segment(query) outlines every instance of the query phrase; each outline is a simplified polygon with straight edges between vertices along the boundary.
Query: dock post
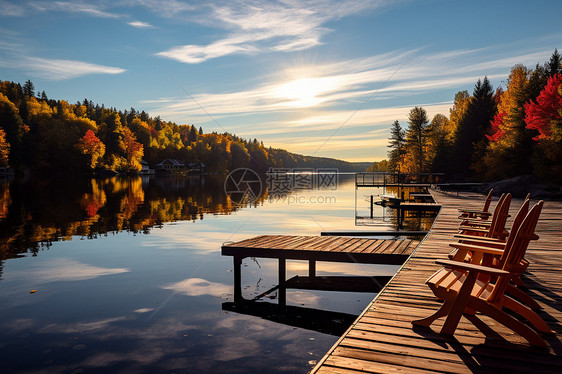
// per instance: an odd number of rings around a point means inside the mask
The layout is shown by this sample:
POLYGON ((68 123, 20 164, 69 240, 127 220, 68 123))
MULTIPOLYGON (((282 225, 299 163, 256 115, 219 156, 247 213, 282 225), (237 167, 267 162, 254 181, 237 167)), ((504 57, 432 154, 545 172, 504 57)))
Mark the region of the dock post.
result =
POLYGON ((372 194, 370 197, 370 218, 373 219, 373 213, 374 197, 372 194))
POLYGON ((241 270, 242 260, 243 258, 239 256, 234 256, 233 258, 234 266, 233 270, 234 276, 234 302, 237 302, 242 301, 242 297, 241 276, 241 270))
POLYGON ((311 278, 316 276, 316 261, 312 259, 310 259, 309 262, 309 277, 311 277, 311 278))
POLYGON ((286 259, 284 258, 279 258, 279 273, 278 275, 279 289, 278 293, 279 295, 278 302, 279 300, 279 305, 285 306, 286 304, 286 259))

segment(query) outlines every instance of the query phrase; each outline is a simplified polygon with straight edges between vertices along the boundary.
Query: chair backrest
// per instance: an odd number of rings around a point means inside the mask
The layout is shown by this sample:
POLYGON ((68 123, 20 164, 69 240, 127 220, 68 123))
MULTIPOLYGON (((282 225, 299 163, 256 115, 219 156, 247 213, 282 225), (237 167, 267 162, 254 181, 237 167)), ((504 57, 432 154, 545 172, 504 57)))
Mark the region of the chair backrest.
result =
POLYGON ((490 190, 485 201, 482 211, 484 212, 488 212, 490 204, 492 199, 493 189, 490 189, 490 190))
POLYGON ((505 226, 509 213, 509 209, 511 201, 511 193, 502 195, 494 211, 490 227, 488 233, 484 236, 496 238, 501 237, 505 237, 505 226))
MULTIPOLYGON (((518 273, 521 269, 521 260, 524 256, 530 241, 539 237, 534 233, 544 202, 541 200, 529 211, 521 223, 516 233, 514 234, 509 246, 506 245, 504 252, 505 259, 503 264, 502 269, 510 272, 511 273, 518 273)), ((493 290, 487 299, 487 301, 492 303, 498 300, 503 294, 507 286, 510 281, 511 277, 500 277, 495 284, 493 290)))
MULTIPOLYGON (((520 208, 513 222, 508 239, 506 243, 505 248, 509 248, 511 246, 517 232, 527 214, 528 214, 530 201, 528 194, 527 197, 520 208)), ((507 256, 507 251, 504 251, 500 259, 500 266, 503 266, 507 256)))

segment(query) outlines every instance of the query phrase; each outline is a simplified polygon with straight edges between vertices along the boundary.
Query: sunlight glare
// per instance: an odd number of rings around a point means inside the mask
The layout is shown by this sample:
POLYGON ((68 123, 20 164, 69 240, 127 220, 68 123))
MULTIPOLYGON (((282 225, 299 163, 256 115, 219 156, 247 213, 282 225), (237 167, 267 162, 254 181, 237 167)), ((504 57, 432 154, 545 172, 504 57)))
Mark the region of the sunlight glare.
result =
POLYGON ((291 106, 302 107, 311 107, 321 103, 326 100, 319 96, 328 92, 332 91, 336 88, 334 82, 327 78, 299 78, 280 85, 274 90, 274 96, 280 98, 288 99, 290 101, 287 104, 291 106))

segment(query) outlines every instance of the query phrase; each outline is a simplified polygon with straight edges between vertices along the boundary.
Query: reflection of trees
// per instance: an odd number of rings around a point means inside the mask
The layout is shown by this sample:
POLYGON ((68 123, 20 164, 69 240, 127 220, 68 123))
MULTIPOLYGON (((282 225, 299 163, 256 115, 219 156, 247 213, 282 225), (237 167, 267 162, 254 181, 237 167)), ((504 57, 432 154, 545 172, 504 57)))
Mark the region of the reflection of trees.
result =
POLYGON ((5 218, 8 214, 8 208, 10 205, 11 201, 11 197, 8 184, 1 184, 0 187, 0 220, 5 218))
POLYGON ((71 240, 73 236, 92 238, 109 233, 124 231, 148 233, 152 227, 171 221, 203 219, 205 214, 228 214, 237 209, 227 198, 224 192, 224 176, 169 176, 156 178, 126 177, 116 177, 105 179, 81 179, 26 181, 19 180, 0 185, 0 259, 15 257, 20 253, 31 252, 34 256, 41 248, 48 248, 54 240, 71 240))

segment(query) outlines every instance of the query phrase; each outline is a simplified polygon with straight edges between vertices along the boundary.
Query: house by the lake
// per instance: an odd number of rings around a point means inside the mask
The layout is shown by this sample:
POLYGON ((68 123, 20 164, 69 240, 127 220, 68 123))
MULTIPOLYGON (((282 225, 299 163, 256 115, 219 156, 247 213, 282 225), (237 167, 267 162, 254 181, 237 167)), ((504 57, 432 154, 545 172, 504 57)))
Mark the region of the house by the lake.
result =
POLYGON ((150 169, 148 162, 143 159, 140 162, 142 168, 141 169, 139 172, 140 175, 153 175, 155 174, 155 170, 154 169, 150 169))
POLYGON ((157 172, 166 173, 172 173, 181 172, 186 170, 186 166, 185 163, 175 159, 166 159, 161 162, 155 165, 155 168, 157 172))

